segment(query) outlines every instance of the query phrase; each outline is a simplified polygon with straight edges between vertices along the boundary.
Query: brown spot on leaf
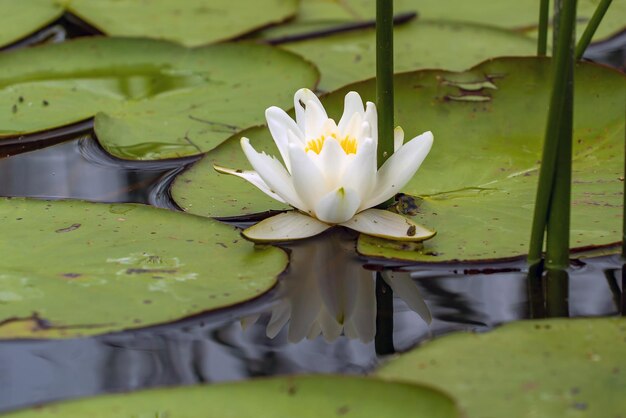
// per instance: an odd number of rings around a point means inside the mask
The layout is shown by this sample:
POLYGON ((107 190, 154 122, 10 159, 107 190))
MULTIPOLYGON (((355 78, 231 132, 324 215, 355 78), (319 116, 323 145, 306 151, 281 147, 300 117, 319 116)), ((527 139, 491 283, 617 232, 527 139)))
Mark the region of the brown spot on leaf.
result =
POLYGON ((342 416, 347 414, 350 410, 350 408, 346 405, 339 407, 336 412, 338 416, 342 416))
POLYGON ((65 273, 61 275, 63 276, 62 277, 69 279, 72 279, 77 278, 82 276, 82 274, 78 273, 65 273))
POLYGON ((73 231, 81 227, 81 224, 77 223, 76 223, 64 228, 58 229, 54 232, 59 233, 64 233, 73 231))
POLYGON ((161 273, 172 274, 177 272, 177 269, 155 269, 135 268, 130 268, 126 270, 126 274, 142 274, 151 273, 149 274, 157 273, 161 273))

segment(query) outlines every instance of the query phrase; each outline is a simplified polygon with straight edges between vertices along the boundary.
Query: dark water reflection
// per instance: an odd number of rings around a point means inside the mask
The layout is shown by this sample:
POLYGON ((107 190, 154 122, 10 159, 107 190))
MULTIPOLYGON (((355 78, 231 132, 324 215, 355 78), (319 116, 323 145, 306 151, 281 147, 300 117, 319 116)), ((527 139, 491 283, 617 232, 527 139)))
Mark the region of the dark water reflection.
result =
POLYGON ((11 158, 0 158, 0 196, 29 197, 52 199, 66 198, 87 200, 99 202, 128 202, 150 204, 162 207, 173 207, 168 194, 168 187, 173 177, 196 158, 190 158, 157 162, 145 161, 124 161, 112 157, 104 151, 92 137, 88 131, 82 137, 51 146, 33 150, 39 143, 35 141, 28 146, 21 144, 0 146, 0 154, 11 158))

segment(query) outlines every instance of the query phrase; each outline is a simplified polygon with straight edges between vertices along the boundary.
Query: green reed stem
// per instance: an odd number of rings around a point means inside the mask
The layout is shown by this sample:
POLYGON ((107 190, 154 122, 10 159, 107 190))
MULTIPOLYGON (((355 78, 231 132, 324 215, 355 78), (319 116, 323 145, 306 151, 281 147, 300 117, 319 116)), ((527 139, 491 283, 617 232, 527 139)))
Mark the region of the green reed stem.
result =
POLYGON ((393 0, 376 0, 376 84, 376 102, 378 114, 378 150, 377 159, 379 168, 393 152, 394 109, 393 82, 393 0))
POLYGON ((537 55, 540 56, 545 56, 547 49, 547 35, 548 31, 549 11, 549 0, 541 0, 540 5, 539 21, 538 32, 537 55))
MULTIPOLYGON (((556 210, 562 211, 565 205, 569 214, 569 194, 563 198, 565 190, 558 193, 556 199, 551 198, 555 188, 560 187, 569 181, 566 173, 571 171, 571 160, 564 161, 567 154, 567 143, 564 151, 566 155, 559 159, 559 164, 565 164, 570 166, 559 170, 560 178, 555 180, 556 174, 557 156, 562 152, 560 143, 568 141, 565 136, 569 131, 569 143, 571 140, 571 114, 568 118, 566 109, 571 107, 573 95, 570 91, 573 87, 573 73, 572 68, 573 56, 572 43, 576 13, 576 0, 562 0, 559 4, 562 10, 554 14, 559 16, 557 41, 552 62, 552 89, 545 135, 542 161, 539 174, 539 182, 536 196, 528 259, 529 266, 534 266, 541 262, 544 238, 544 233, 549 220, 549 214, 553 210, 552 205, 557 204, 556 210), (562 128, 567 121, 570 126, 569 130, 562 128)), ((563 223, 552 226, 549 230, 551 234, 550 241, 554 247, 551 254, 554 260, 553 266, 560 264, 564 253, 563 246, 567 246, 567 254, 569 250, 569 240, 563 234, 563 230, 569 231, 569 215, 568 213, 567 227, 563 228, 563 223), (561 247, 557 250, 557 241, 561 247)), ((557 213, 552 218, 557 223, 557 213)), ((571 142, 569 151, 571 156, 571 142)))
POLYGON ((576 47, 576 60, 580 60, 593 37, 596 31, 608 9, 612 1, 613 0, 601 0, 586 27, 576 47))
MULTIPOLYGON (((625 142, 624 162, 625 160, 623 186, 624 184, 624 195, 623 216, 623 222, 622 245, 622 258, 626 260, 626 130, 625 128, 624 144, 625 142)), ((622 292, 625 302, 626 300, 626 287, 622 292)), ((626 270, 626 264, 625 266, 625 272, 626 270)))
POLYGON ((565 270, 569 265, 570 218, 571 196, 572 145, 573 99, 573 45, 572 43, 571 58, 571 65, 566 74, 562 74, 567 78, 568 83, 566 87, 558 139, 558 149, 553 187, 550 203, 550 210, 548 216, 546 239, 546 261, 545 265, 548 270, 565 270))

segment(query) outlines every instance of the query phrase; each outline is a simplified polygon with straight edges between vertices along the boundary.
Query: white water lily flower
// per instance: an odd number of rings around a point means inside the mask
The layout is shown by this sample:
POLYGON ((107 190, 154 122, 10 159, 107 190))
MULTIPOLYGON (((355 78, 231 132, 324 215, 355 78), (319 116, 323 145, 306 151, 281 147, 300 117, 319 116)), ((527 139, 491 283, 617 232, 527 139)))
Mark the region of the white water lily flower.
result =
POLYGON ((271 133, 284 162, 284 166, 274 157, 255 151, 248 138, 241 138, 241 146, 254 171, 234 170, 216 166, 218 172, 242 177, 271 197, 297 209, 268 218, 245 230, 243 235, 255 241, 279 241, 299 239, 319 234, 334 225, 342 225, 366 234, 398 240, 419 241, 432 237, 435 233, 398 214, 373 208, 396 195, 414 175, 430 150, 433 140, 432 132, 426 132, 403 144, 404 134, 400 127, 394 131, 394 152, 381 167, 377 170, 377 114, 375 105, 368 101, 365 107, 359 93, 349 92, 345 97, 344 113, 338 124, 328 117, 323 105, 311 90, 299 89, 294 96, 296 122, 277 106, 266 109, 266 118, 271 133))

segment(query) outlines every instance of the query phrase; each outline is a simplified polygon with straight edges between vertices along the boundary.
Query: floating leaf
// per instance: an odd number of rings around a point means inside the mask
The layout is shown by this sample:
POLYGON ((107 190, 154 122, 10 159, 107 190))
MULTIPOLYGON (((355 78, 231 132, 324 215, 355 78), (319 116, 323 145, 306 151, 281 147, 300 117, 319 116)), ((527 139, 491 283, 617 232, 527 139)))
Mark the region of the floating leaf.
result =
POLYGON ((69 7, 70 11, 108 35, 142 37, 171 40, 189 46, 196 46, 230 39, 271 24, 282 22, 295 14, 298 6, 298 0, 239 0, 235 3, 231 0, 180 0, 176 1, 166 0, 72 0, 69 7))
MULTIPOLYGON (((484 63, 469 71, 458 73, 436 70, 427 70, 396 75, 396 123, 402 126, 408 138, 430 129, 434 134, 435 141, 431 152, 420 169, 403 191, 414 196, 408 206, 417 207, 416 222, 438 231, 437 236, 419 246, 360 236, 358 250, 364 255, 422 262, 489 259, 514 257, 526 254, 548 103, 550 64, 548 59, 526 58, 502 58, 484 63)), ((623 105, 626 99, 626 80, 623 74, 592 64, 579 64, 576 73, 576 83, 573 206, 571 247, 613 244, 621 239, 624 118, 623 105)), ((206 216, 233 216, 285 208, 239 178, 216 174, 212 168, 213 163, 232 168, 248 169, 249 165, 240 149, 239 135, 226 141, 176 180, 172 193, 178 204, 189 212, 206 216)), ((370 80, 350 86, 326 96, 322 101, 332 117, 339 118, 347 90, 357 90, 368 100, 375 99, 375 83, 370 80)), ((274 155, 279 155, 266 128, 255 128, 243 133, 255 147, 274 155)))
POLYGON ((276 156, 280 155, 266 126, 247 130, 238 135, 231 138, 207 154, 190 168, 176 177, 171 188, 171 194, 175 202, 187 212, 203 216, 218 217, 227 217, 247 215, 273 210, 286 210, 290 207, 269 197, 248 182, 235 176, 217 173, 212 167, 216 164, 226 167, 238 169, 251 169, 249 164, 240 146, 240 136, 248 137, 257 151, 264 151, 269 154, 276 156))
POLYGON ((78 17, 107 35, 150 38, 174 41, 187 46, 197 46, 231 39, 263 27, 284 21, 296 13, 298 5, 298 0, 239 0, 235 3, 229 0, 139 0, 73 0, 69 1, 49 0, 30 0, 23 2, 12 0, 0 0, 0 14, 9 18, 5 19, 0 37, 0 46, 13 42, 34 32, 60 17, 66 11, 78 17))
POLYGON ((47 0, 30 0, 25 2, 12 0, 0 0, 0 15, 4 17, 0 34, 0 47, 17 41, 27 36, 52 22, 62 15, 63 11, 62 7, 57 1, 47 0))
MULTIPOLYGON (((537 26, 540 0, 524 1, 507 0, 495 2, 487 0, 394 0, 394 12, 398 14, 406 12, 415 12, 419 14, 419 19, 434 20, 444 20, 458 22, 482 24, 505 29, 512 29, 518 31, 531 31, 537 26)), ((357 21, 373 20, 375 16, 375 0, 345 0, 339 1, 317 0, 302 0, 301 7, 296 18, 288 23, 262 32, 263 37, 270 38, 303 33, 357 21)), ((620 32, 626 25, 626 2, 613 2, 594 36, 594 41, 600 41, 620 32)), ((580 0, 578 4, 576 33, 580 36, 598 4, 598 0, 580 0)), ((423 42, 428 45, 437 40, 425 38, 421 41, 417 38, 415 42, 423 42)))
POLYGON ((87 38, 59 44, 26 49, 0 55, 0 65, 3 69, 0 80, 0 136, 12 136, 72 123, 97 115, 95 122, 96 133, 104 148, 113 155, 125 159, 164 159, 206 152, 230 136, 246 127, 262 122, 265 108, 273 104, 288 106, 292 100, 293 91, 300 87, 314 85, 318 76, 314 67, 293 54, 267 46, 248 44, 223 44, 193 49, 162 41, 109 38, 87 38))
POLYGON ((461 333, 437 339, 393 360, 377 372, 378 377, 430 385, 444 389, 453 395, 468 418, 505 416, 511 418, 535 416, 550 417, 580 416, 599 417, 620 416, 624 411, 624 389, 626 385, 626 359, 623 354, 626 347, 626 320, 614 318, 564 320, 526 321, 506 325, 494 331, 482 334, 461 333))
POLYGON ((324 376, 299 376, 255 380, 235 383, 153 390, 128 394, 111 395, 65 403, 54 404, 5 415, 9 418, 46 417, 81 418, 86 416, 97 418, 143 417, 150 418, 164 417, 179 418, 226 418, 230 417, 245 418, 292 418, 296 416, 303 418, 345 416, 381 418, 409 417, 418 418, 453 418, 459 416, 456 406, 448 396, 438 390, 422 386, 402 383, 389 383, 377 380, 358 377, 324 376))
MULTIPOLYGON (((396 27, 394 32, 395 72, 402 72, 428 68, 439 68, 458 71, 466 69, 489 58, 497 56, 533 56, 536 52, 536 42, 523 35, 493 27, 455 22, 435 21, 424 21, 420 20, 396 27)), ((287 43, 281 47, 304 57, 317 65, 321 72, 321 81, 318 89, 329 91, 352 82, 363 80, 375 76, 375 29, 364 30, 298 42, 287 43)))
POLYGON ((0 248, 0 338, 56 338, 95 334, 140 327, 171 321, 209 310, 225 307, 257 297, 275 285, 277 275, 286 267, 287 257, 283 251, 273 247, 257 247, 242 238, 237 229, 212 220, 135 204, 99 204, 76 201, 48 201, 0 198, 0 221, 3 226, 0 248))

